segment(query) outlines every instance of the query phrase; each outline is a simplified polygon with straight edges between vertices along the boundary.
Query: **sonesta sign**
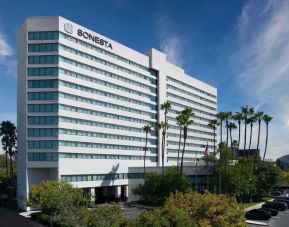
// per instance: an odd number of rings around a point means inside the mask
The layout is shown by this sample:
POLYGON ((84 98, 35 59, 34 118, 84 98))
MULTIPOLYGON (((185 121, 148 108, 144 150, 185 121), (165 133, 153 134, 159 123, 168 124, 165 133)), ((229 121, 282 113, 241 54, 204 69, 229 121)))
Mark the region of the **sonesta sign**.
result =
POLYGON ((107 48, 113 49, 112 48, 112 44, 109 42, 105 40, 100 38, 97 36, 95 36, 87 32, 83 31, 80 29, 78 29, 77 32, 78 36, 80 36, 86 39, 98 44, 107 48))
MULTIPOLYGON (((78 29, 77 31, 77 35, 84 38, 85 39, 89 40, 99 45, 103 46, 107 48, 113 49, 111 43, 97 36, 91 34, 87 32, 82 30, 83 29, 78 29)), ((64 29, 67 33, 72 34, 73 32, 73 27, 72 23, 65 23, 64 25, 64 29)))

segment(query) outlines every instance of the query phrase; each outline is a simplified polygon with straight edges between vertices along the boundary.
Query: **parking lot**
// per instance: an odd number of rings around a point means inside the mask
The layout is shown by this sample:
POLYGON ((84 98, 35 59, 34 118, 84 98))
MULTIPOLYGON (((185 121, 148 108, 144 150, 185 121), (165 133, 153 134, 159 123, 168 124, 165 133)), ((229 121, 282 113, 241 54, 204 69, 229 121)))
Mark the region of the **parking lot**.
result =
POLYGON ((268 221, 255 221, 260 223, 258 224, 248 224, 248 227, 268 226, 269 227, 285 227, 289 226, 289 210, 285 210, 287 211, 279 211, 279 214, 277 216, 273 217, 268 221))

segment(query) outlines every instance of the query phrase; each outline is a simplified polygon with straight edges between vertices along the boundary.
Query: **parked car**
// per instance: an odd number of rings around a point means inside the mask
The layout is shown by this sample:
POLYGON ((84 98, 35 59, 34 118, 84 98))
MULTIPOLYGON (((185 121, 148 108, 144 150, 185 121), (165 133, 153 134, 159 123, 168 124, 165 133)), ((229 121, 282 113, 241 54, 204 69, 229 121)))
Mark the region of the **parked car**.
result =
POLYGON ((261 208, 259 209, 264 209, 265 211, 270 212, 271 216, 277 216, 278 214, 278 210, 270 208, 261 208))
POLYGON ((282 202, 287 204, 287 207, 289 207, 289 200, 288 200, 281 198, 276 198, 272 201, 277 202, 282 202))
POLYGON ((281 199, 288 200, 289 202, 289 197, 285 197, 279 196, 280 197, 276 197, 276 199, 281 199))
POLYGON ((271 195, 274 196, 281 196, 282 192, 281 194, 281 191, 273 190, 275 191, 271 191, 271 195))
POLYGON ((245 214, 246 219, 255 220, 268 220, 272 217, 271 216, 268 212, 263 209, 252 209, 254 210, 247 211, 245 214))
POLYGON ((284 211, 288 209, 288 207, 286 203, 274 201, 272 202, 265 202, 262 206, 262 208, 268 208, 275 209, 279 211, 284 211))

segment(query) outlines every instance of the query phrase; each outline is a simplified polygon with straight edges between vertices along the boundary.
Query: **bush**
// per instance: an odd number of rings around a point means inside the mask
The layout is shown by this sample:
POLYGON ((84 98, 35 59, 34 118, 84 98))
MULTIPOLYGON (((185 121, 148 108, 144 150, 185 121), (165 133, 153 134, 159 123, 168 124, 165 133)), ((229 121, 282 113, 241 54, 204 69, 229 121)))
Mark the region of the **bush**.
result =
POLYGON ((220 226, 225 227, 244 227, 246 226, 245 222, 243 206, 238 204, 235 198, 227 197, 223 195, 217 195, 209 193, 206 193, 202 195, 195 192, 185 193, 187 194, 179 193, 177 192, 169 197, 163 209, 168 209, 173 211, 176 213, 184 212, 191 220, 199 226, 205 227, 209 227, 213 226, 216 227, 220 226))
POLYGON ((189 179, 185 174, 181 175, 176 168, 171 167, 166 169, 164 177, 163 175, 158 173, 150 173, 146 174, 144 185, 140 185, 133 190, 133 193, 140 196, 140 202, 145 203, 143 204, 158 206, 163 204, 165 200, 169 197, 171 193, 173 193, 177 191, 182 192, 187 192, 191 190, 191 183, 189 179))

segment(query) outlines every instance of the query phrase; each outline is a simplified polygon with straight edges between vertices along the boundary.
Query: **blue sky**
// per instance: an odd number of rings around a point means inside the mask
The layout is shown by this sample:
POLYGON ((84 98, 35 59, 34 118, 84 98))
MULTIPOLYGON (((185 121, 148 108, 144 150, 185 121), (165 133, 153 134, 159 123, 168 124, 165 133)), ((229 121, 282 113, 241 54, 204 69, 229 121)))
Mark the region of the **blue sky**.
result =
MULTIPOLYGON (((270 133, 268 149, 268 157, 274 159, 288 152, 289 124, 289 34, 289 1, 283 0, 274 1, 256 0, 252 1, 222 0, 215 1, 201 0, 187 1, 183 0, 167 1, 156 0, 136 1, 129 0, 85 1, 70 0, 30 1, 1 1, 0 17, 0 120, 11 120, 16 123, 16 100, 17 30, 26 16, 60 15, 141 52, 153 47, 167 53, 168 59, 177 65, 184 68, 186 73, 195 77, 218 88, 218 111, 239 111, 241 106, 248 105, 272 115, 274 118, 270 126, 270 133)), ((262 131, 264 136, 266 127, 262 127, 262 131)), ((253 144, 257 140, 253 137, 253 144)))

